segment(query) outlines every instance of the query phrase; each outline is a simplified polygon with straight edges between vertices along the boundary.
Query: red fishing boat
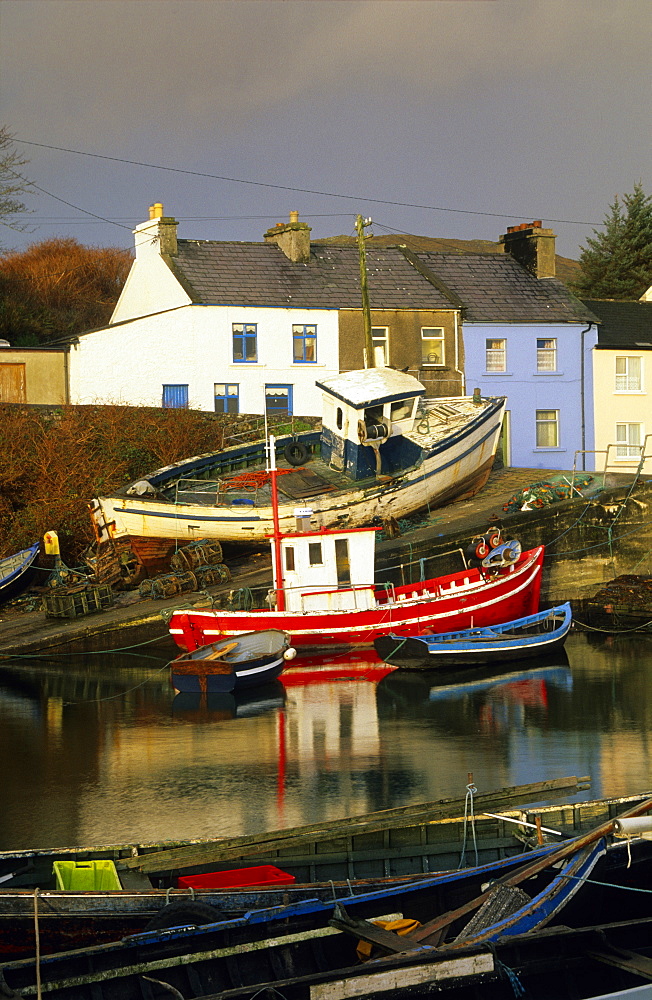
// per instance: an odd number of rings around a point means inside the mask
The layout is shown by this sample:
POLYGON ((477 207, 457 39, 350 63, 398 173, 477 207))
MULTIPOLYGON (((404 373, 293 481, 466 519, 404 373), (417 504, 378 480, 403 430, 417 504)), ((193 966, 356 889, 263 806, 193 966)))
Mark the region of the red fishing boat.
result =
MULTIPOLYGON (((169 621, 169 631, 180 648, 190 651, 225 637, 263 629, 275 629, 290 633, 293 645, 372 644, 377 637, 390 633, 408 636, 499 624, 538 612, 544 546, 524 552, 516 540, 497 545, 486 552, 479 566, 469 566, 463 553, 464 568, 450 574, 402 586, 373 584, 376 528, 283 532, 279 530, 273 438, 270 443, 274 533, 271 540, 274 587, 269 607, 255 610, 187 609, 175 611, 169 621)), ((309 522, 310 511, 296 510, 298 528, 309 522)))

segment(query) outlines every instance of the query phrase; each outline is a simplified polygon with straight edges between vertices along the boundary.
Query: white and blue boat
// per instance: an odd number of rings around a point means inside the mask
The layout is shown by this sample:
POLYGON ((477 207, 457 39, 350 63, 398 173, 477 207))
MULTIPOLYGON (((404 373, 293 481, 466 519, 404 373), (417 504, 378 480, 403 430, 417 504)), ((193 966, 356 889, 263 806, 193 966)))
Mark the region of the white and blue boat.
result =
POLYGON ((408 637, 392 633, 375 638, 374 645, 377 653, 385 662, 400 668, 421 670, 501 663, 544 656, 561 649, 572 626, 572 609, 568 602, 552 608, 501 624, 436 634, 424 634, 408 637))
POLYGON ((31 546, 12 555, 0 559, 0 604, 3 604, 17 596, 25 590, 32 581, 40 549, 40 543, 37 542, 31 546))

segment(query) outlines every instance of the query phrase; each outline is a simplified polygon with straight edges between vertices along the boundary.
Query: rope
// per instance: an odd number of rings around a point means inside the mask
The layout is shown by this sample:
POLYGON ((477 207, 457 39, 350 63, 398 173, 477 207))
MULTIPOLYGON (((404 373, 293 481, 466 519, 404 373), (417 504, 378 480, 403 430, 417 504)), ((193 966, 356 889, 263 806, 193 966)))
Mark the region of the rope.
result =
POLYGON ((617 889, 622 891, 648 894, 652 894, 652 889, 648 889, 605 882, 579 875, 564 874, 564 879, 575 880, 584 883, 608 888, 617 889))
MULTIPOLYGON (((106 655, 108 650, 92 650, 77 652, 57 653, 48 653, 47 657, 37 655, 33 653, 28 653, 22 654, 14 653, 0 654, 0 660, 30 659, 28 660, 43 659, 64 658, 69 659, 71 656, 78 655, 86 657, 92 655, 106 655)), ((158 642, 169 636, 157 636, 155 638, 125 647, 109 650, 108 652, 115 653, 125 652, 158 642)))
POLYGON ((525 997, 526 991, 521 983, 517 973, 502 962, 494 955, 495 967, 496 969, 502 977, 507 979, 512 987, 515 997, 525 997))
POLYGON ((462 849, 458 866, 458 870, 466 866, 467 819, 470 813, 470 822, 473 840, 475 855, 475 866, 479 866, 478 849, 476 835, 474 809, 474 804, 473 795, 477 792, 477 788, 473 783, 469 783, 466 788, 462 849))
POLYGON ((622 629, 614 630, 613 628, 605 629, 588 625, 577 620, 574 615, 573 622, 576 624, 587 630, 609 634, 623 634, 631 632, 635 632, 648 629, 652 625, 652 621, 646 623, 638 626, 627 629, 622 629))
POLYGON ((42 995, 41 982, 40 955, 40 938, 38 912, 38 897, 41 890, 37 887, 34 891, 34 921, 35 943, 35 961, 36 981, 37 999, 41 1000, 42 995))

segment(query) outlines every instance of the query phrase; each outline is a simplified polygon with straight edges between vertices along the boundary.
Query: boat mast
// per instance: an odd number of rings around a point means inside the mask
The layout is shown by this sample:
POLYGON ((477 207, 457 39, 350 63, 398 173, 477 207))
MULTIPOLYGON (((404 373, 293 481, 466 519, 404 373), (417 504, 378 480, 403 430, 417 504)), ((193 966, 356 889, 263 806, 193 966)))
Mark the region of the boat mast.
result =
POLYGON ((277 472, 275 456, 275 436, 269 435, 269 469, 271 484, 271 495, 274 531, 273 536, 273 545, 276 587, 276 610, 285 611, 285 599, 282 572, 281 538, 280 531, 278 505, 277 472))
POLYGON ((365 368, 375 367, 375 360, 371 327, 371 322, 367 278, 366 257, 364 228, 371 226, 372 222, 370 218, 365 219, 360 215, 356 216, 356 227, 359 255, 360 276, 364 330, 364 358, 365 368))

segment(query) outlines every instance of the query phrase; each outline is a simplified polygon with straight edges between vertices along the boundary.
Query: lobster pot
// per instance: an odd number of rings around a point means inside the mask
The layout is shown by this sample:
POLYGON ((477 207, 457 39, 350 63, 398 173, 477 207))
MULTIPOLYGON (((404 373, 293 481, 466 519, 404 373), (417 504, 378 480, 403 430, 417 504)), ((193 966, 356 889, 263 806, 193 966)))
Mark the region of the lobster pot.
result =
POLYGON ((158 577, 152 580, 152 597, 159 599, 176 595, 183 592, 192 591, 197 589, 197 580, 192 572, 170 574, 158 577))
POLYGON ((153 592, 154 580, 149 578, 142 580, 139 586, 139 593, 141 597, 146 598, 153 596, 153 592))
POLYGON ((192 571, 198 567, 220 564, 222 560, 222 548, 219 540, 199 539, 178 550, 170 559, 170 567, 177 572, 192 571))
POLYGON ((231 575, 228 567, 224 564, 206 565, 197 567, 194 571, 198 586, 204 588, 209 586, 231 581, 231 575))

